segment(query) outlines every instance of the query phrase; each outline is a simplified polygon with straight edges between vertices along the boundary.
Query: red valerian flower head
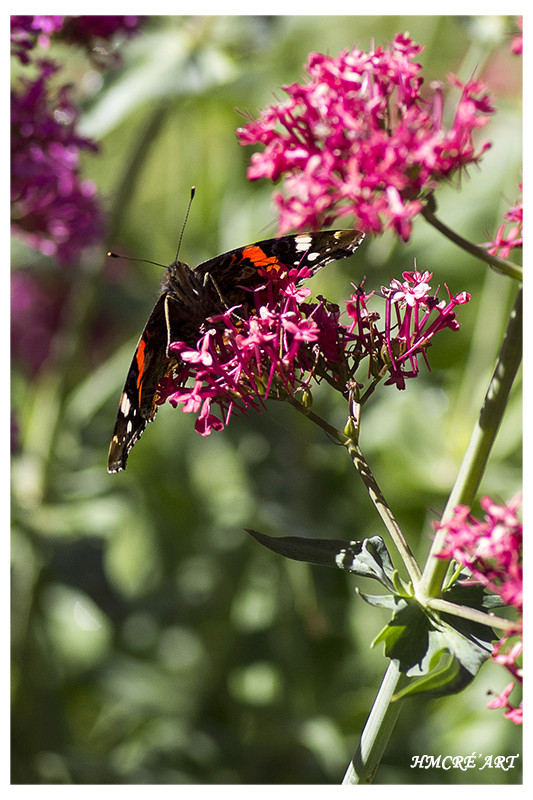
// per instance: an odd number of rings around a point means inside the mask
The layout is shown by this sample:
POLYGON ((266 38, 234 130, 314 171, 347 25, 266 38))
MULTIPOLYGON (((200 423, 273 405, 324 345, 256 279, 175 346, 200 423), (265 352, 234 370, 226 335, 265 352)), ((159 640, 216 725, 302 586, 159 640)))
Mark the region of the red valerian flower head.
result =
POLYGON ((417 354, 423 353, 437 331, 447 328, 458 329, 453 308, 469 300, 465 292, 440 303, 429 291, 430 272, 405 272, 403 284, 394 280, 390 288, 382 290, 386 308, 384 323, 380 326, 380 315, 368 308, 369 301, 379 296, 357 289, 347 304, 348 322, 342 322, 339 307, 320 296, 315 302, 309 300, 310 289, 299 282, 309 275, 306 269, 287 269, 286 273, 265 276, 265 284, 251 292, 251 314, 239 306, 208 318, 207 326, 194 347, 184 341, 172 342, 169 350, 176 355, 177 365, 173 374, 164 379, 158 386, 158 402, 168 401, 186 412, 197 414, 196 430, 205 436, 213 430, 221 430, 235 411, 261 410, 267 398, 288 399, 306 396, 313 381, 325 380, 348 399, 359 364, 366 359, 372 376, 389 373, 387 383, 405 389, 405 380, 418 374, 417 354), (213 410, 215 406, 220 410, 220 417, 213 410))
POLYGON ((379 233, 386 227, 393 228, 405 242, 410 236, 412 220, 422 209, 421 197, 468 165, 476 162, 490 145, 486 143, 476 148, 473 141, 474 132, 485 125, 494 109, 480 82, 472 80, 462 85, 453 75, 450 82, 462 90, 451 127, 444 128, 442 88, 436 83, 428 100, 421 97, 421 65, 413 61, 423 49, 406 35, 398 34, 388 50, 380 47, 367 53, 358 50, 344 51, 334 58, 317 53, 310 54, 306 68, 310 80, 302 85, 294 83, 283 88, 289 98, 270 107, 237 131, 241 144, 261 144, 265 150, 253 154, 248 172, 249 179, 284 180, 284 192, 276 192, 274 199, 278 207, 280 233, 307 227, 319 228, 335 223, 340 216, 353 215, 363 229, 379 233))
MULTIPOLYGON (((488 253, 492 255, 497 255, 502 258, 507 258, 513 249, 523 247, 523 201, 521 195, 514 205, 504 215, 505 222, 498 228, 494 241, 484 243, 480 246, 488 248, 488 253)), ((520 183, 519 188, 521 194, 522 192, 522 186, 520 183)))
MULTIPOLYGON (((169 349, 179 357, 179 365, 174 375, 161 382, 158 391, 161 403, 166 399, 176 407, 179 403, 185 412, 197 413, 196 430, 204 436, 225 426, 234 411, 246 412, 250 408, 260 409, 267 397, 293 396, 308 386, 315 357, 309 348, 320 338, 320 326, 315 319, 321 304, 305 304, 310 289, 297 286, 300 280, 308 275, 308 269, 289 271, 283 275, 267 275, 263 286, 254 290, 251 300, 255 310, 250 316, 241 315, 241 307, 235 307, 208 318, 209 327, 199 339, 194 349, 184 342, 173 342, 169 349), (220 409, 221 417, 216 416, 211 409, 214 404, 220 409)), ((325 326, 329 312, 324 304, 320 318, 325 326)))
POLYGON ((517 515, 522 499, 517 496, 506 505, 495 504, 489 497, 483 497, 480 503, 486 514, 482 522, 475 519, 467 506, 457 506, 453 517, 441 526, 435 526, 446 530, 446 542, 442 551, 437 557, 455 560, 460 565, 466 567, 471 574, 472 580, 480 583, 490 591, 500 596, 504 603, 517 609, 519 616, 515 629, 493 646, 492 659, 506 668, 515 680, 507 685, 499 696, 492 692, 493 698, 488 704, 488 708, 507 708, 504 716, 516 724, 522 724, 522 703, 518 708, 510 703, 509 696, 516 682, 522 683, 522 668, 517 664, 522 652, 523 581, 522 576, 522 525, 517 515))
POLYGON ((523 17, 516 17, 516 25, 519 30, 513 37, 511 45, 511 53, 518 55, 523 55, 523 17))
POLYGON ((21 79, 20 89, 12 92, 11 103, 11 177, 12 231, 29 246, 57 259, 62 263, 69 263, 76 259, 83 248, 102 237, 104 224, 94 185, 80 177, 80 150, 96 151, 96 145, 90 140, 79 136, 76 131, 78 112, 70 101, 70 91, 66 86, 51 95, 48 80, 57 69, 52 63, 44 61, 39 63, 41 71, 36 80, 21 79))
POLYGON ((437 294, 431 295, 429 283, 433 273, 417 271, 415 263, 415 271, 403 273, 404 282, 393 279, 389 287, 382 287, 381 294, 385 299, 385 325, 383 329, 377 327, 376 320, 380 318, 370 314, 366 302, 368 298, 358 290, 347 307, 347 313, 353 320, 348 332, 358 334, 358 347, 368 351, 372 363, 382 363, 381 372, 388 371, 390 375, 384 385, 394 384, 400 389, 405 389, 405 378, 416 377, 419 371, 418 355, 422 355, 427 364, 426 350, 435 335, 446 328, 456 330, 460 327, 455 316, 454 307, 470 301, 470 295, 464 292, 453 297, 448 290, 448 301, 438 301, 437 294))
POLYGON ((453 517, 440 527, 446 531, 446 544, 438 557, 448 559, 452 558, 459 564, 467 567, 475 580, 480 582, 490 591, 500 596, 505 604, 514 606, 521 615, 523 604, 522 562, 522 525, 517 515, 522 500, 518 496, 505 505, 498 505, 488 497, 482 497, 480 504, 485 513, 483 522, 476 520, 470 513, 470 509, 465 506, 458 506, 453 517))

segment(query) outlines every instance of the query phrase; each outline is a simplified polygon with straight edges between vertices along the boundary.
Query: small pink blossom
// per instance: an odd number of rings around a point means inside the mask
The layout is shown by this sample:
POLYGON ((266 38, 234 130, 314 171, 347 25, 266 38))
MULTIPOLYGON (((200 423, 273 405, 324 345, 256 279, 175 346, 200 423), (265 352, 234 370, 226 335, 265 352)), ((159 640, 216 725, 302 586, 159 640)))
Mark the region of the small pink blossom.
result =
MULTIPOLYGON (((505 222, 498 228, 494 241, 484 243, 480 246, 487 248, 490 255, 497 255, 502 258, 508 258, 511 250, 523 248, 523 202, 521 196, 516 202, 504 215, 505 222)), ((518 188, 522 193, 522 184, 518 188)))
POLYGON ((446 532, 446 544, 438 557, 448 559, 452 558, 470 570, 474 579, 480 582, 490 591, 500 596, 505 604, 514 606, 521 615, 523 603, 522 562, 522 525, 517 515, 522 500, 518 497, 510 501, 508 505, 498 505, 487 497, 482 497, 480 504, 485 513, 484 521, 478 521, 471 515, 468 507, 458 506, 453 517, 441 526, 446 532))
POLYGON ((516 55, 523 55, 523 35, 522 31, 523 27, 523 17, 516 17, 516 24, 519 32, 514 35, 512 40, 511 47, 511 52, 516 55))
POLYGON ((354 294, 346 309, 353 321, 348 333, 358 334, 358 348, 363 352, 368 350, 372 361, 381 360, 387 353, 387 361, 383 366, 388 368, 389 375, 385 385, 395 384, 398 389, 405 389, 405 379, 415 377, 419 373, 418 354, 426 360, 426 349, 435 335, 447 327, 457 331, 459 326, 455 316, 454 307, 469 301, 470 296, 464 292, 454 297, 448 292, 449 300, 438 302, 436 295, 429 295, 432 274, 426 271, 421 273, 416 269, 411 272, 403 272, 403 282, 393 278, 389 287, 382 287, 381 293, 385 300, 385 325, 383 329, 378 328, 376 323, 379 318, 369 312, 367 301, 371 295, 366 296, 360 292, 354 294))
POLYGON ((490 694, 494 698, 487 703, 487 708, 492 709, 500 709, 505 708, 504 717, 517 725, 523 725, 523 706, 522 701, 518 707, 517 707, 512 704, 509 698, 511 693, 515 686, 515 682, 510 682, 499 695, 491 691, 490 694))

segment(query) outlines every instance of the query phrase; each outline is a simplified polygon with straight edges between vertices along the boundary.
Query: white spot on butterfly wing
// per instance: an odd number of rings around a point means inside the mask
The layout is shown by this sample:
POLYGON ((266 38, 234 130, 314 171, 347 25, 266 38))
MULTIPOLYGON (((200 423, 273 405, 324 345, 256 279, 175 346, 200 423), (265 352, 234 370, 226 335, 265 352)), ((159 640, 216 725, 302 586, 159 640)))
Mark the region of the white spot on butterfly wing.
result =
POLYGON ((124 416, 128 416, 131 408, 131 403, 126 393, 122 395, 120 406, 120 411, 124 416))
POLYGON ((302 234, 295 237, 295 241, 296 249, 301 252, 309 249, 312 244, 313 238, 309 235, 302 234))

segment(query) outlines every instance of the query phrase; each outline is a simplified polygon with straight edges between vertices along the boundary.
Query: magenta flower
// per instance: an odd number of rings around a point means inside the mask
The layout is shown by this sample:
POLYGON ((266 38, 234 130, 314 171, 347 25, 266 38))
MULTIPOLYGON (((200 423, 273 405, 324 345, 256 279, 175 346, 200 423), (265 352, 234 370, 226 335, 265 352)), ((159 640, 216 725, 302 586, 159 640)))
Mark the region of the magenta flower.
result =
POLYGON ((50 37, 55 31, 60 31, 63 25, 64 16, 45 16, 12 15, 10 19, 11 31, 11 53, 19 58, 26 65, 30 60, 30 52, 36 45, 46 50, 50 43, 50 37))
MULTIPOLYGON (((499 227, 494 240, 483 244, 480 246, 488 248, 488 253, 492 255, 497 255, 502 258, 507 258, 513 249, 523 247, 523 201, 521 196, 512 208, 504 214, 505 222, 499 227)), ((522 184, 518 188, 522 193, 522 184)))
POLYGON ((93 142, 78 135, 76 131, 77 111, 71 103, 69 89, 63 86, 53 96, 50 92, 49 79, 57 68, 49 62, 40 62, 41 72, 37 80, 20 79, 20 90, 11 92, 11 177, 12 231, 29 246, 64 263, 69 263, 77 259, 82 249, 100 239, 103 234, 103 215, 100 209, 94 184, 80 177, 80 150, 97 150, 93 142))
POLYGON ((69 15, 65 19, 60 38, 66 41, 87 46, 93 46, 95 38, 108 41, 113 37, 117 35, 125 36, 129 38, 135 35, 145 18, 141 16, 125 15, 108 15, 104 16, 92 15, 83 16, 69 15))
POLYGON ((144 18, 136 16, 118 16, 114 15, 102 16, 93 15, 85 16, 20 15, 11 17, 11 34, 12 54, 18 56, 23 63, 28 63, 30 59, 30 51, 37 46, 43 49, 48 47, 52 36, 67 42, 90 48, 94 46, 96 40, 109 40, 114 36, 118 34, 129 37, 135 34, 144 18))
POLYGON ((349 329, 350 334, 357 332, 357 347, 363 352, 367 352, 373 365, 383 363, 382 371, 388 370, 390 374, 384 385, 395 384, 398 389, 405 389, 405 379, 415 377, 419 372, 418 355, 422 354, 427 364, 426 349, 435 335, 446 328, 457 330, 459 326, 455 316, 454 307, 470 301, 470 295, 463 292, 454 297, 448 292, 448 301, 438 301, 437 294, 429 295, 432 273, 426 272, 421 273, 416 269, 412 272, 403 272, 404 283, 394 279, 388 287, 382 287, 381 293, 385 300, 385 327, 381 330, 376 324, 376 316, 369 312, 366 302, 369 298, 360 291, 353 295, 347 306, 347 314, 354 319, 349 329))
POLYGON ((461 506, 456 507, 454 517, 439 527, 446 529, 446 544, 438 557, 448 559, 452 558, 471 572, 473 578, 481 583, 490 591, 500 596, 505 604, 514 606, 521 615, 523 603, 522 564, 522 526, 516 514, 522 502, 519 496, 503 506, 496 504, 488 497, 482 497, 480 504, 485 513, 484 521, 478 521, 471 515, 469 507, 461 506))
MULTIPOLYGON (((482 522, 475 519, 467 506, 458 506, 452 519, 438 527, 446 530, 446 542, 442 552, 437 557, 454 560, 469 570, 473 580, 480 583, 490 591, 500 596, 503 602, 517 609, 519 616, 514 633, 521 637, 523 605, 522 554, 522 525, 517 515, 522 500, 518 496, 505 505, 498 505, 486 496, 479 501, 486 514, 482 522)), ((522 671, 517 662, 522 652, 522 639, 509 645, 509 635, 493 645, 492 659, 506 668, 517 682, 522 682, 522 671)), ((522 704, 517 708, 510 703, 509 696, 515 684, 513 680, 500 695, 495 695, 488 704, 488 708, 506 708, 505 717, 517 724, 522 724, 522 704)))
POLYGON ((480 82, 472 81, 462 84, 452 75, 449 81, 462 90, 451 127, 447 130, 443 124, 443 101, 441 85, 433 85, 430 97, 424 100, 419 92, 422 83, 421 68, 414 60, 424 48, 399 33, 388 51, 382 48, 366 53, 357 50, 343 51, 335 59, 315 52, 309 56, 306 68, 310 81, 302 85, 294 83, 283 88, 289 98, 270 107, 237 131, 241 144, 262 144, 265 150, 253 154, 248 172, 249 179, 284 180, 284 192, 276 192, 280 232, 309 227, 317 229, 337 222, 339 217, 350 215, 356 218, 358 227, 378 233, 386 227, 393 228, 405 242, 410 236, 412 220, 421 210, 423 196, 468 165, 477 162, 490 145, 486 143, 476 147, 473 141, 474 132, 485 125, 494 109, 480 82))
POLYGON ((184 342, 173 342, 169 348, 179 357, 180 363, 174 376, 166 378, 159 386, 160 403, 167 399, 175 407, 179 404, 186 413, 197 413, 196 431, 205 436, 226 426, 234 410, 246 413, 250 407, 259 411, 267 397, 292 397, 308 387, 313 364, 317 359, 309 348, 320 339, 320 326, 314 317, 322 307, 321 321, 325 326, 329 313, 325 303, 308 305, 304 302, 311 290, 295 285, 309 274, 309 269, 305 269, 291 270, 281 276, 265 275, 265 284, 253 292, 255 311, 250 317, 241 317, 237 306, 207 320, 211 327, 201 336, 195 349, 184 342), (217 417, 211 409, 215 404, 221 412, 217 417))
POLYGON ((457 328, 453 307, 469 299, 464 293, 441 303, 429 293, 429 273, 405 272, 403 284, 395 280, 391 288, 384 290, 386 312, 384 326, 378 328, 379 314, 368 309, 367 304, 374 294, 366 295, 359 288, 347 305, 348 323, 341 322, 339 307, 322 298, 309 302, 310 289, 298 283, 310 274, 307 268, 265 277, 265 284, 253 292, 253 313, 246 317, 239 306, 209 318, 209 326, 193 348, 185 342, 174 342, 169 346, 179 359, 173 374, 163 380, 158 387, 159 403, 167 400, 174 406, 180 405, 184 412, 197 414, 196 430, 205 436, 226 426, 233 412, 247 413, 249 409, 261 410, 267 398, 288 399, 304 398, 313 381, 326 381, 348 399, 356 371, 363 360, 368 359, 371 375, 391 373, 387 382, 403 390, 406 378, 418 375, 417 354, 423 353, 435 334, 446 327, 457 328), (396 313, 392 322, 392 307, 396 313))
POLYGON ((516 17, 516 24, 519 32, 514 35, 512 40, 511 47, 511 53, 518 55, 523 55, 523 17, 516 17))

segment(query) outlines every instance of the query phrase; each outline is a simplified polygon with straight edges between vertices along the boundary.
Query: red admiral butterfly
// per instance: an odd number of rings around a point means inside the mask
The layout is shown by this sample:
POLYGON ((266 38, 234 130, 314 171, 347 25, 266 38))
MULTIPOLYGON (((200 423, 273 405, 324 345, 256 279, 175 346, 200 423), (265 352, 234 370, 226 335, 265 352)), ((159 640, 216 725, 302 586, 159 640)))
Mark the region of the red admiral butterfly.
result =
POLYGON ((200 335, 202 323, 222 307, 243 304, 250 295, 246 290, 260 285, 265 271, 306 267, 314 274, 328 263, 352 255, 364 238, 364 233, 357 230, 337 230, 286 236, 263 241, 233 250, 202 263, 194 269, 177 259, 167 267, 159 298, 150 316, 138 343, 126 380, 121 398, 114 432, 109 450, 108 471, 112 473, 125 469, 127 456, 157 411, 158 385, 162 378, 170 372, 175 364, 175 357, 168 352, 169 343, 178 340, 185 341, 194 346, 200 335))

